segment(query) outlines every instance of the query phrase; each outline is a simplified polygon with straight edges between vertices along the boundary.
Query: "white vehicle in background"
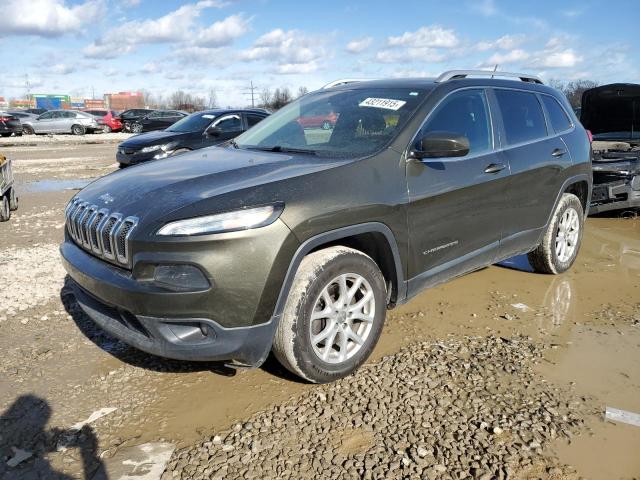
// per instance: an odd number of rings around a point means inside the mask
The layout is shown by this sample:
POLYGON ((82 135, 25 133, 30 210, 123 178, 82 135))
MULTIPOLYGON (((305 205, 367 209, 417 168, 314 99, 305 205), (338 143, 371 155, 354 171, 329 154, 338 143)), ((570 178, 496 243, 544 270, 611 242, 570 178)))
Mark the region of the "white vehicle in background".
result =
POLYGON ((23 130, 23 134, 69 133, 76 135, 81 135, 103 129, 93 115, 83 112, 71 110, 50 110, 40 115, 34 119, 26 119, 22 120, 23 130))

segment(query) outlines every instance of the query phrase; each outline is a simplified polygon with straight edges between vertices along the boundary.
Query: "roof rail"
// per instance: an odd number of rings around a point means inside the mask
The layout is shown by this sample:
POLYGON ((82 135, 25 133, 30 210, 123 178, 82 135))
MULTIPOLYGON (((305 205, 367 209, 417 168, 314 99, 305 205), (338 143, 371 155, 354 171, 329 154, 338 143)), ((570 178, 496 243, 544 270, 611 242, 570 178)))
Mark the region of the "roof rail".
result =
POLYGON ((514 73, 497 71, 477 70, 451 70, 443 73, 435 79, 435 83, 444 82, 449 80, 465 78, 469 76, 480 76, 501 77, 518 78, 524 82, 543 84, 542 80, 537 76, 521 73, 514 73))
POLYGON ((361 79, 351 78, 347 78, 343 79, 339 79, 331 82, 323 86, 321 89, 327 89, 338 86, 359 82, 371 80, 372 79, 365 79, 359 78, 361 79))

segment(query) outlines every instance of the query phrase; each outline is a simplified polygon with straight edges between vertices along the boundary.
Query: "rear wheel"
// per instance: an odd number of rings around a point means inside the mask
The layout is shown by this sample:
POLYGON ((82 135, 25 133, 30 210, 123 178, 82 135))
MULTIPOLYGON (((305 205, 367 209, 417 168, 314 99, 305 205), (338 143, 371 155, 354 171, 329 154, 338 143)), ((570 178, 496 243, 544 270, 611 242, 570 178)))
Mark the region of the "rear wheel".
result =
POLYGON ((569 269, 576 259, 581 243, 584 219, 584 212, 580 200, 574 194, 564 193, 561 198, 550 221, 541 243, 535 250, 528 254, 528 258, 531 265, 536 272, 554 274, 562 273, 569 269))
POLYGON ((324 383, 333 381, 349 375, 365 362, 373 350, 381 333, 386 313, 386 290, 384 278, 375 262, 363 253, 347 247, 337 246, 314 252, 305 257, 297 272, 274 338, 273 351, 280 363, 293 373, 313 383, 324 383))
POLYGON ((4 137, 10 137, 11 135, 11 133, 2 133, 1 136, 4 137))
POLYGON ((19 200, 15 190, 15 187, 12 187, 10 191, 9 197, 9 201, 10 211, 14 211, 18 209, 18 200, 19 200))
POLYGON ((11 212, 10 207, 8 195, 6 195, 2 197, 2 201, 0 203, 0 222, 4 222, 9 220, 11 216, 11 212))
POLYGON ((34 131, 32 127, 28 125, 24 125, 23 128, 23 132, 25 135, 29 135, 34 134, 34 131))
POLYGON ((105 133, 111 133, 112 131, 111 127, 107 125, 104 126, 102 131, 105 133))
POLYGON ((74 135, 83 135, 85 134, 85 130, 84 126, 77 124, 76 124, 71 127, 71 133, 74 135))

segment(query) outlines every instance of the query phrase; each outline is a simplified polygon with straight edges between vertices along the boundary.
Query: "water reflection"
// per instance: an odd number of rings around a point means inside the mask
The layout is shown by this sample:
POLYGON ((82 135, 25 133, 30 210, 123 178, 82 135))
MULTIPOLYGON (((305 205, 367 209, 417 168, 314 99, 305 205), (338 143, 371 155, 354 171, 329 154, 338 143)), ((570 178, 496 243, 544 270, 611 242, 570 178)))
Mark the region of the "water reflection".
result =
POLYGON ((549 314, 547 318, 550 324, 546 325, 547 329, 552 330, 557 328, 564 324, 569 316, 573 302, 576 300, 575 292, 572 279, 570 277, 556 276, 546 290, 543 302, 543 307, 549 314))

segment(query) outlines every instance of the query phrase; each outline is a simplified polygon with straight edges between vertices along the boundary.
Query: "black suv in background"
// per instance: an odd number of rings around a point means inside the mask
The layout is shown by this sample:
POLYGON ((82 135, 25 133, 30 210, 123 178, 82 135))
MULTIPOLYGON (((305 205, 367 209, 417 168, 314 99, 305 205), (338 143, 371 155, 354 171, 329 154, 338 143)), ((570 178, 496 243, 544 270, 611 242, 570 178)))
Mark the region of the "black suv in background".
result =
POLYGON ((123 131, 130 132, 132 125, 150 113, 155 110, 149 109, 129 109, 122 112, 119 116, 123 126, 123 131))
POLYGON ((640 209, 640 85, 619 83, 600 86, 584 92, 582 97, 581 124, 593 134, 593 175, 594 185, 590 212, 595 214, 613 210, 640 209))
POLYGON ((229 360, 256 367, 273 351, 285 367, 311 382, 328 382, 350 374, 369 357, 381 333, 387 309, 404 303, 427 287, 526 252, 535 271, 556 274, 569 270, 578 253, 591 192, 591 151, 588 137, 563 95, 530 75, 452 70, 435 79, 402 79, 337 83, 299 98, 224 146, 210 148, 115 172, 92 183, 73 197, 66 210, 66 235, 60 251, 80 305, 103 329, 133 346, 158 355, 185 360, 229 360), (303 128, 299 119, 318 110, 334 112, 334 128, 303 128))
POLYGON ((151 132, 134 136, 120 144, 117 150, 116 159, 121 167, 135 164, 150 160, 164 158, 179 153, 211 146, 227 141, 239 135, 268 116, 263 110, 240 110, 216 109, 194 113, 180 120, 165 130, 151 132))
POLYGON ((188 115, 187 112, 176 110, 155 110, 130 123, 130 131, 134 133, 139 133, 157 130, 161 130, 167 128, 188 115))

